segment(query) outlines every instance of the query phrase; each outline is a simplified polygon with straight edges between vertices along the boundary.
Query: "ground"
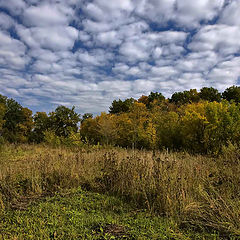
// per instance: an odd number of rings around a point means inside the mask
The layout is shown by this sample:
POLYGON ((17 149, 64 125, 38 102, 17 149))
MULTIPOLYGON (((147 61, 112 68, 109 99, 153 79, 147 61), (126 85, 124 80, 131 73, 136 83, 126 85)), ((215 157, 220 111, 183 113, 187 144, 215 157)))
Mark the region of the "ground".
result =
POLYGON ((15 205, 13 209, 5 210, 0 219, 0 239, 25 239, 23 240, 32 239, 220 239, 217 234, 197 233, 183 231, 179 231, 178 227, 172 220, 155 216, 143 209, 137 209, 124 201, 118 198, 104 194, 90 192, 79 189, 68 190, 51 197, 45 197, 37 200, 35 199, 23 202, 23 204, 15 205))

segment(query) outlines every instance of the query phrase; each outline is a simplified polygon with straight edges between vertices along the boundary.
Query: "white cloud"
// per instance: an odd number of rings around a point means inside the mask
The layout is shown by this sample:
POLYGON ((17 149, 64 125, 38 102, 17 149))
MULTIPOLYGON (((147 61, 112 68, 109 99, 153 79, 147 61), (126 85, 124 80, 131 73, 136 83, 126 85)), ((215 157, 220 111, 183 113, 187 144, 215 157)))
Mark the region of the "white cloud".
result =
POLYGON ((4 8, 11 12, 10 13, 14 15, 18 15, 22 13, 23 11, 27 6, 27 4, 23 1, 25 0, 6 0, 8 1, 4 0, 0 0, 0 7, 3 8, 4 8))
POLYGON ((222 8, 224 4, 224 0, 201 0, 197 1, 187 0, 177 0, 176 3, 177 12, 176 13, 176 20, 178 21, 184 26, 190 27, 199 25, 200 20, 207 21, 212 20, 219 12, 222 8))
POLYGON ((110 31, 108 32, 103 32, 98 34, 97 39, 100 43, 101 44, 108 44, 110 46, 114 46, 118 45, 122 43, 122 40, 118 38, 118 32, 114 31, 110 31))
POLYGON ((61 50, 71 49, 74 45, 75 40, 77 40, 78 36, 78 31, 74 28, 69 26, 63 27, 65 26, 47 27, 39 27, 27 28, 18 25, 17 28, 18 35, 21 37, 22 41, 26 43, 29 47, 34 48, 44 48, 56 51, 61 50))
POLYGON ((2 12, 1 14, 0 12, 0 29, 2 29, 6 30, 13 26, 14 26, 14 20, 8 15, 2 12))
POLYGON ((148 59, 149 55, 150 54, 148 50, 149 50, 148 42, 147 42, 144 40, 140 40, 138 41, 132 41, 126 42, 122 44, 119 50, 120 54, 122 54, 125 58, 127 61, 131 61, 146 60, 148 59))
POLYGON ((236 25, 240 26, 240 20, 239 16, 240 8, 240 1, 236 0, 232 0, 229 5, 225 8, 219 20, 219 23, 226 24, 231 26, 236 25))
POLYGON ((29 60, 29 57, 25 55, 26 48, 24 44, 18 40, 14 39, 13 39, 6 33, 0 31, 0 65, 11 69, 21 69, 25 67, 29 60))
POLYGON ((58 5, 47 4, 43 4, 39 6, 31 6, 25 10, 24 14, 22 17, 25 24, 25 25, 29 26, 33 26, 46 27, 57 25, 63 25, 68 24, 69 20, 73 14, 72 8, 69 13, 60 10, 62 9, 56 6, 58 5))
POLYGON ((54 107, 60 103, 68 106, 75 105, 80 112, 90 112, 97 113, 107 110, 112 101, 119 98, 139 97, 152 91, 159 91, 168 97, 175 91, 181 91, 191 88, 200 88, 204 86, 212 86, 222 90, 226 87, 237 83, 240 73, 239 69, 240 61, 238 55, 240 51, 240 24, 238 16, 240 5, 238 0, 228 1, 226 6, 223 10, 223 0, 201 0, 197 1, 187 0, 95 0, 91 1, 69 0, 38 0, 0 0, 0 5, 4 10, 0 15, 0 75, 1 93, 19 99, 25 104, 33 104, 41 110, 54 107), (215 24, 212 20, 216 17, 220 19, 215 24))
POLYGON ((240 38, 240 27, 236 26, 218 25, 209 25, 204 27, 195 35, 195 36, 193 40, 189 45, 189 49, 196 51, 204 51, 213 50, 218 52, 224 55, 234 54, 234 53, 239 51, 240 49, 240 42, 235 40, 240 38))

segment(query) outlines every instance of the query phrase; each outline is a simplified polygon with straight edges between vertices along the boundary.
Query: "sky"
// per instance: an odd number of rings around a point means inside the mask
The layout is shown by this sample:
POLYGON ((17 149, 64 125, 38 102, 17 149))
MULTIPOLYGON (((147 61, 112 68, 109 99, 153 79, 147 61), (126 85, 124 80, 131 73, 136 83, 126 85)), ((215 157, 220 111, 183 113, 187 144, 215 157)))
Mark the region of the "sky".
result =
POLYGON ((79 113, 84 113, 88 112, 97 114, 108 109, 114 99, 138 98, 151 92, 160 92, 168 98, 172 93, 193 88, 213 87, 221 91, 230 86, 240 84, 240 0, 87 0, 0 0, 0 94, 13 98, 34 111, 52 111, 59 105, 70 107, 74 105, 79 113))

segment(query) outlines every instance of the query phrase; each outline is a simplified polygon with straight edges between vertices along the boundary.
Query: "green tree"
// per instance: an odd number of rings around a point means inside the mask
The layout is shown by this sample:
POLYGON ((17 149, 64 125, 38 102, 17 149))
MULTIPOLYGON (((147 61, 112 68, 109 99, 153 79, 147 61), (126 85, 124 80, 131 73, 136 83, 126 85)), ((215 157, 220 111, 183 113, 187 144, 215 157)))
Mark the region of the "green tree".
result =
POLYGON ((117 114, 127 112, 129 111, 135 100, 132 98, 128 98, 130 99, 127 99, 123 101, 120 98, 118 101, 116 100, 113 101, 112 104, 109 109, 109 113, 113 114, 117 114))
POLYGON ((24 114, 22 106, 19 103, 12 99, 7 99, 6 102, 6 112, 3 120, 5 121, 3 125, 3 136, 7 141, 12 142, 16 142, 18 141, 19 133, 19 124, 21 124, 24 120, 24 114))
POLYGON ((32 138, 30 139, 34 142, 39 143, 43 141, 44 139, 44 132, 46 132, 50 127, 50 121, 48 115, 44 112, 37 112, 34 116, 33 118, 34 122, 34 128, 32 134, 32 138))
POLYGON ((215 102, 220 102, 221 100, 221 95, 217 89, 210 87, 211 88, 206 87, 202 87, 200 91, 199 96, 202 100, 205 100, 210 102, 217 101, 215 102))
POLYGON ((190 89, 189 91, 177 92, 175 92, 172 96, 170 100, 170 102, 174 103, 178 105, 188 104, 189 103, 198 102, 200 99, 199 95, 196 89, 190 89))
POLYGON ((7 99, 7 97, 0 94, 0 104, 6 105, 7 99))
POLYGON ((56 135, 59 136, 67 137, 72 133, 70 132, 75 132, 75 134, 78 130, 78 123, 79 123, 81 119, 79 114, 75 112, 75 107, 69 108, 68 108, 64 106, 58 106, 55 110, 54 112, 50 113, 50 115, 49 120, 51 125, 51 129, 54 130, 56 135))
POLYGON ((228 88, 222 93, 222 94, 223 99, 225 99, 230 102, 232 100, 237 103, 240 103, 240 87, 236 86, 232 86, 228 88))
POLYGON ((165 99, 165 98, 161 93, 155 92, 151 92, 148 97, 148 100, 146 105, 148 109, 149 108, 150 108, 152 103, 160 103, 164 101, 165 99))
POLYGON ((2 128, 4 124, 5 120, 4 122, 4 117, 6 110, 5 105, 0 103, 0 138, 2 134, 2 128))

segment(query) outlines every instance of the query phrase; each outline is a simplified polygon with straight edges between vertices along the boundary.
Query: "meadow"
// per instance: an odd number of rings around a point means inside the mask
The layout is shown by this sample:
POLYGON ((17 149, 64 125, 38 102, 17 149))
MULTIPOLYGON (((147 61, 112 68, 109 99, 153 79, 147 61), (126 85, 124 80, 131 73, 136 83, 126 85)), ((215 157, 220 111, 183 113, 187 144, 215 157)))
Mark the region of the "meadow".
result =
POLYGON ((193 155, 183 152, 153 151, 96 146, 73 147, 20 144, 5 144, 0 149, 0 238, 5 239, 165 239, 240 239, 240 197, 240 151, 234 144, 224 148, 221 155, 193 155))

